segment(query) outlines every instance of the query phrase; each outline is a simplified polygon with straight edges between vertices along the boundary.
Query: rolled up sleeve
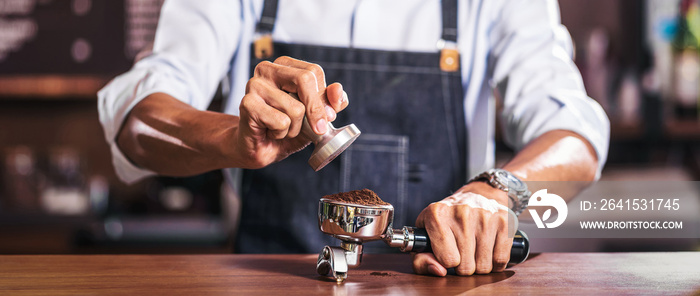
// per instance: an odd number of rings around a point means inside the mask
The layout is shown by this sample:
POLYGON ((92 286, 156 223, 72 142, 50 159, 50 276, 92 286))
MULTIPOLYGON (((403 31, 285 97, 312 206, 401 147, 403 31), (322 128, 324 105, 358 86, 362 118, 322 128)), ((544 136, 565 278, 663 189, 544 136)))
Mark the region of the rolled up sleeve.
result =
POLYGON ((162 9, 152 53, 136 63, 132 69, 114 79, 98 92, 98 104, 99 118, 104 130, 106 140, 111 149, 113 165, 118 176, 123 182, 132 183, 155 173, 132 164, 117 146, 116 139, 119 131, 132 108, 150 94, 161 92, 168 94, 200 110, 204 110, 208 107, 220 81, 225 77, 238 44, 242 25, 240 15, 240 1, 212 0, 208 1, 170 0, 165 2, 162 9))
POLYGON ((587 95, 579 72, 572 60, 572 45, 571 38, 566 29, 560 24, 559 9, 556 1, 551 0, 507 1, 491 33, 492 51, 490 61, 492 78, 501 99, 503 108, 500 118, 504 140, 518 150, 544 133, 555 130, 567 130, 577 133, 590 142, 598 156, 597 180, 607 158, 610 129, 608 118, 598 103, 587 95))

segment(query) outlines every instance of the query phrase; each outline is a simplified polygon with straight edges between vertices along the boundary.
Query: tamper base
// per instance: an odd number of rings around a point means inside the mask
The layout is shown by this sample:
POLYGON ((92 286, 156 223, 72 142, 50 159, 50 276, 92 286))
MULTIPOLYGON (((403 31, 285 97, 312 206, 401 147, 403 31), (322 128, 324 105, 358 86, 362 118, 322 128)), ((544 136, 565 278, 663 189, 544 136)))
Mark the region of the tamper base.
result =
POLYGON ((329 127, 331 129, 327 134, 323 135, 323 139, 315 144, 315 148, 308 162, 315 172, 320 170, 333 160, 354 142, 361 133, 359 129, 354 124, 350 124, 344 127, 336 129, 329 123, 329 127))

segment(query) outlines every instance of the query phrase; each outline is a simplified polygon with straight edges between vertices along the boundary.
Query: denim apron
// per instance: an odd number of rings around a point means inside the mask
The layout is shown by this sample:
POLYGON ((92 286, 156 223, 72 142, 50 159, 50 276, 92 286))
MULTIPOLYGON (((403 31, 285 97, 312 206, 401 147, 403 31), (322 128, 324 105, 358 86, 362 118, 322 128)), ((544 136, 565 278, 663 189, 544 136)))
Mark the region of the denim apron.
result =
MULTIPOLYGON (((449 196, 466 182, 466 134, 461 76, 458 70, 445 71, 441 67, 441 50, 431 53, 399 52, 293 44, 272 43, 273 53, 267 60, 285 55, 320 65, 324 69, 327 83, 340 82, 350 98, 350 105, 336 117, 334 124, 337 128, 353 122, 362 131, 361 136, 343 153, 319 172, 314 172, 307 163, 313 149, 313 145, 279 162, 259 170, 244 170, 241 183, 242 207, 239 230, 235 242, 234 251, 240 253, 317 253, 327 244, 336 245, 338 240, 319 232, 317 219, 318 200, 325 195, 358 189, 369 188, 395 207, 394 226, 413 225, 419 213, 430 203, 449 196)), ((443 23, 443 39, 456 45, 457 31, 457 13, 456 0, 442 1, 443 23)), ((257 32, 272 33, 276 14, 277 0, 266 0, 257 32)), ((365 244, 365 251, 374 252, 389 251, 382 242, 365 244)), ((262 59, 251 57, 251 72, 262 59)))

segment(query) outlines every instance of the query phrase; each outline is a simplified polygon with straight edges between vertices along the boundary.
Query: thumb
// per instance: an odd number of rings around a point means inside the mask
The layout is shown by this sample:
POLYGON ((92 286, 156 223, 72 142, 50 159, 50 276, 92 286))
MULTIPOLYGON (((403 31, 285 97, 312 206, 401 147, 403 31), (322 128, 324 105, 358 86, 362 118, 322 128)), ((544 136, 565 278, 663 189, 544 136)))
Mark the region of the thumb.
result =
POLYGON ((438 276, 445 276, 447 273, 447 269, 440 264, 432 253, 412 253, 413 269, 416 274, 428 274, 438 276))

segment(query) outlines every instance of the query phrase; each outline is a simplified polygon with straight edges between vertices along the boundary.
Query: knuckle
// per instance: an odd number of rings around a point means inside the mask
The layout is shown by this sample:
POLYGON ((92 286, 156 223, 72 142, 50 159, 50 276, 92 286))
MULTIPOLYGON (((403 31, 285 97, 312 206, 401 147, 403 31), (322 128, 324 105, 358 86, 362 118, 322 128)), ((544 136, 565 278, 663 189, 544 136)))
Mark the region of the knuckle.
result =
POLYGON ((276 58, 274 62, 275 63, 283 63, 290 60, 291 58, 287 56, 281 56, 277 58, 276 58))
POLYGON ((297 81, 297 85, 306 85, 313 84, 314 88, 316 85, 316 76, 313 72, 306 70, 305 70, 298 76, 297 81))
POLYGON ((465 262, 467 263, 463 263, 455 268, 455 272, 459 275, 471 275, 475 273, 476 267, 474 263, 472 262, 465 262))
POLYGON ((314 63, 309 63, 309 70, 310 70, 317 73, 322 73, 323 71, 322 67, 318 64, 314 63))
POLYGON ((265 70, 270 67, 271 67, 272 63, 268 61, 263 61, 259 63, 258 63, 255 68, 254 71, 254 77, 257 77, 264 76, 265 70))
POLYGON ((494 254, 493 263, 496 266, 503 266, 507 265, 509 259, 507 255, 501 254, 494 254))
POLYGON ((266 116, 269 116, 268 130, 272 130, 276 132, 284 130, 288 127, 291 122, 288 116, 285 114, 281 112, 271 112, 266 116))
POLYGON ((251 77, 246 84, 246 88, 248 92, 257 88, 262 84, 262 79, 257 77, 251 77))
POLYGON ((460 264, 460 260, 459 256, 451 255, 446 255, 442 257, 441 263, 442 265, 447 268, 458 267, 460 264))
POLYGON ((325 116, 325 110, 323 105, 321 104, 314 104, 314 105, 310 107, 310 112, 313 114, 317 114, 321 116, 325 116))
POLYGON ((467 226, 470 224, 470 220, 471 216, 468 211, 459 211, 459 210, 453 215, 454 219, 457 224, 458 225, 467 226))
POLYGON ((508 216, 508 214, 504 211, 498 211, 498 212, 494 214, 496 218, 497 219, 501 222, 507 222, 508 216))
POLYGON ((438 216, 446 210, 447 206, 447 205, 437 202, 439 203, 433 203, 429 205, 427 209, 428 209, 427 213, 433 216, 438 216))
POLYGON ((485 263, 487 264, 480 264, 476 267, 475 272, 475 273, 480 274, 487 274, 491 272, 492 271, 492 267, 490 263, 485 263))
POLYGON ((250 94, 244 96, 240 104, 240 110, 251 110, 253 106, 255 103, 255 96, 250 94))
MULTIPOLYGON (((276 129, 281 131, 284 130, 288 129, 291 124, 291 120, 288 116, 282 115, 280 116, 279 116, 277 120, 278 122, 277 128, 276 129)), ((284 134, 282 134, 282 137, 284 137, 284 134)))
POLYGON ((483 222, 489 221, 493 218, 491 217, 495 217, 494 214, 487 210, 481 209, 473 209, 471 213, 473 213, 471 214, 476 217, 481 221, 485 221, 483 222))
POLYGON ((289 111, 291 116, 295 118, 301 118, 304 116, 306 109, 305 111, 305 106, 300 102, 296 101, 294 102, 293 102, 289 111))
POLYGON ((324 72, 323 68, 319 65, 314 63, 311 63, 308 68, 308 70, 312 72, 318 77, 322 77, 324 73, 324 72))

